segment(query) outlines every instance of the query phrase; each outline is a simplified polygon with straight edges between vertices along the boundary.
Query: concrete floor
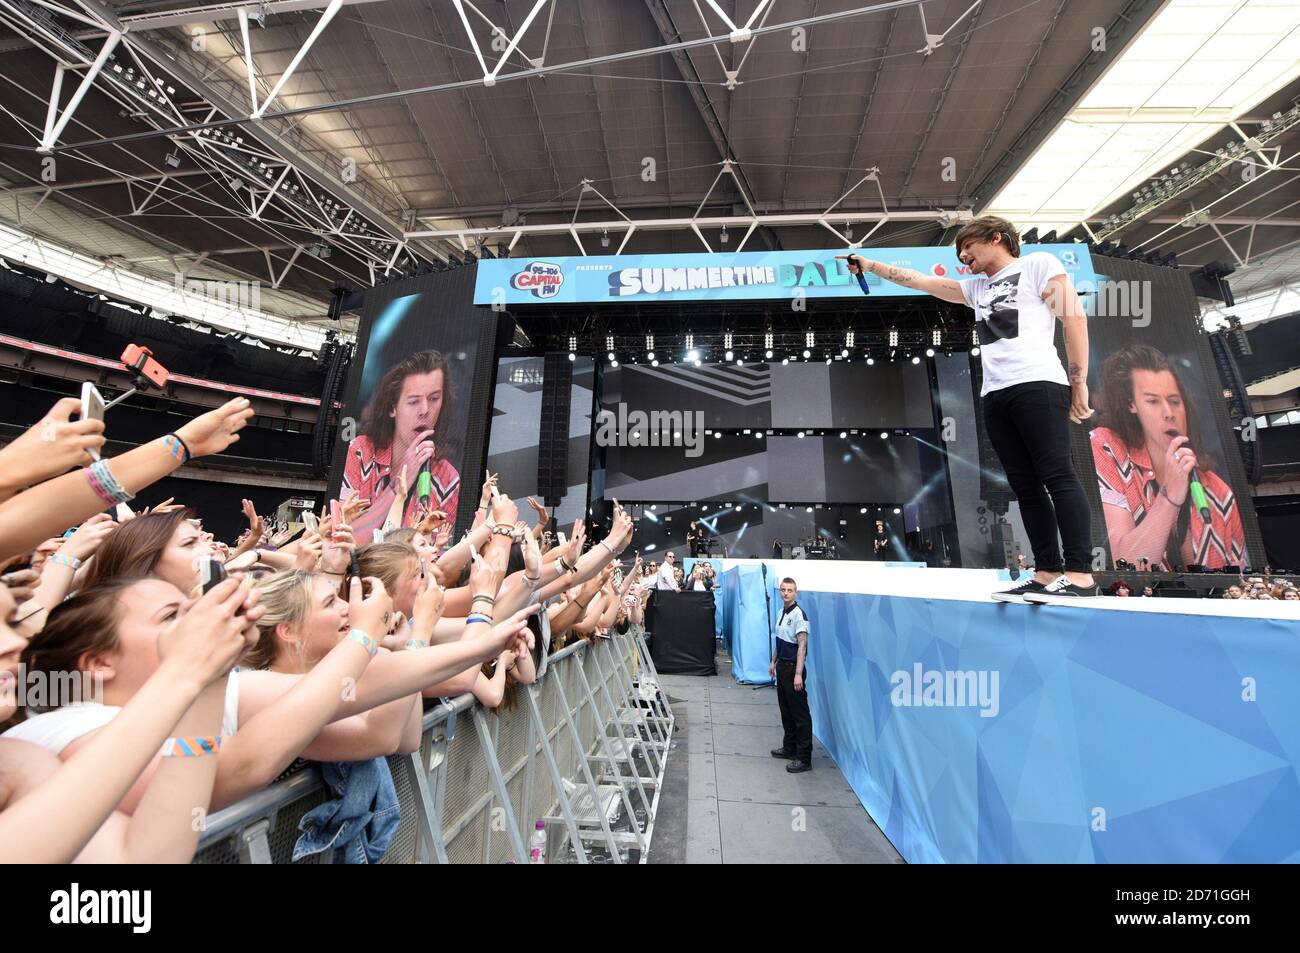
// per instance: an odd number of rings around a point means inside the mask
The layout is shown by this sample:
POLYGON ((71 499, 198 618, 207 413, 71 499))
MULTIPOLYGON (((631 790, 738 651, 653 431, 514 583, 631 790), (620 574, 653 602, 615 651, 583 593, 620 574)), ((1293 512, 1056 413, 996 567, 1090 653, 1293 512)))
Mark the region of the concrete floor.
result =
POLYGON ((784 762, 771 757, 769 751, 781 744, 782 731, 775 689, 737 685, 730 677, 730 660, 719 654, 717 677, 661 676, 661 682, 678 721, 650 854, 650 863, 904 863, 900 856, 863 808, 839 770, 820 743, 814 742, 813 771, 787 775, 784 762))

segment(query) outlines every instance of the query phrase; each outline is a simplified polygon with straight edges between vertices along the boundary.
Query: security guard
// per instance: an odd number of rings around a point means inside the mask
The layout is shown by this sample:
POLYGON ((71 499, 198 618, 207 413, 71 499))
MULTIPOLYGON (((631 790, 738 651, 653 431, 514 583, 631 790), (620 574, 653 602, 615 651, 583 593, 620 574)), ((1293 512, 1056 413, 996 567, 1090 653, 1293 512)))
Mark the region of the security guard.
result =
POLYGON ((796 581, 788 577, 779 584, 783 607, 776 629, 776 650, 770 666, 770 675, 776 681, 784 734, 783 747, 771 751, 773 757, 790 761, 786 768, 790 774, 811 770, 812 740, 812 724, 804 681, 809 625, 807 616, 796 601, 797 587, 796 581))

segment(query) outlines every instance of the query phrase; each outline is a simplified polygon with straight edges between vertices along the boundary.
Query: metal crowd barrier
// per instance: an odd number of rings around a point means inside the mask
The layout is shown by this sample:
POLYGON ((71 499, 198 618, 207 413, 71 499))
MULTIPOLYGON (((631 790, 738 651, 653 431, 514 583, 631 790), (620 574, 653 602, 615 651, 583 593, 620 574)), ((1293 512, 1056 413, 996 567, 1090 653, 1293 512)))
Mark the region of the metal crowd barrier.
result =
MULTIPOLYGON (((633 628, 592 643, 581 640, 551 655, 537 684, 517 687, 515 705, 508 711, 485 710, 469 693, 425 713, 420 751, 388 758, 401 809, 401 825, 381 863, 525 863, 535 822, 546 821, 547 862, 606 863, 646 862, 675 723, 640 631, 633 628)), ((290 863, 300 818, 330 797, 315 767, 309 767, 209 817, 193 863, 290 863)), ((330 862, 327 857, 303 862, 330 862)))

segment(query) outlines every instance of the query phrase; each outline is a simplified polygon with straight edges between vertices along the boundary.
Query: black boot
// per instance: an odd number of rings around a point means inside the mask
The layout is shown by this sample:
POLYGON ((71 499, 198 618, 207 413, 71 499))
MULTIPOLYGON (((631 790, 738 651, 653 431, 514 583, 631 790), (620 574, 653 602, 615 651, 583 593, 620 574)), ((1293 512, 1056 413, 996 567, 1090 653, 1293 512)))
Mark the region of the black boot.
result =
POLYGON ((796 756, 795 752, 787 750, 783 748, 779 748, 771 750, 771 756, 775 758, 786 760, 796 760, 796 756))

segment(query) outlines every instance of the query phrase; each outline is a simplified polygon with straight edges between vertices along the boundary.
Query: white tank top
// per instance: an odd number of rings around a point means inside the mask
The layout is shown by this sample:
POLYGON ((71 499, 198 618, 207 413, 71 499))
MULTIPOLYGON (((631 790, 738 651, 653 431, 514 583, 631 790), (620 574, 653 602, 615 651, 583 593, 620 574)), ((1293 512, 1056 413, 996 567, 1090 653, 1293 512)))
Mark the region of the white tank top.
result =
MULTIPOLYGON (((1 737, 31 742, 59 755, 74 741, 81 737, 104 727, 122 710, 119 706, 108 706, 93 702, 68 705, 49 712, 32 716, 5 732, 1 737)), ((239 691, 238 668, 228 674, 223 707, 222 732, 224 736, 232 736, 237 732, 239 691)))

